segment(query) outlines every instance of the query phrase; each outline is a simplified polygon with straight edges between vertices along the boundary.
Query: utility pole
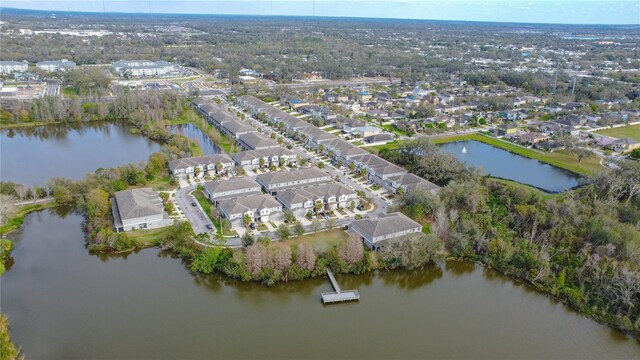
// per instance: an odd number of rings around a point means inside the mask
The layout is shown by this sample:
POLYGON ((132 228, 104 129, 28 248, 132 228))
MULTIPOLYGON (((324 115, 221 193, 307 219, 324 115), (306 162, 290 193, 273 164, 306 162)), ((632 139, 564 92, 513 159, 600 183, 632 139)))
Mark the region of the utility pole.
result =
POLYGON ((572 88, 571 95, 572 99, 574 96, 574 94, 576 82, 576 77, 574 76, 572 88))

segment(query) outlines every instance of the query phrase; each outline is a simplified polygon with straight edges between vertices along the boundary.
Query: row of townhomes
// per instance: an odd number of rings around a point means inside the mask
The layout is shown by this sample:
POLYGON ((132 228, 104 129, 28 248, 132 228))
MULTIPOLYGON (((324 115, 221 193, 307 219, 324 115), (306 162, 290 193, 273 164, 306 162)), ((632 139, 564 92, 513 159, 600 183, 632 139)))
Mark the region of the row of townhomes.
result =
POLYGON ((285 131, 288 136, 300 139, 309 148, 320 151, 334 160, 344 163, 353 163, 357 169, 365 169, 369 179, 374 182, 394 192, 401 188, 405 191, 409 191, 417 189, 426 190, 436 190, 437 186, 419 177, 409 174, 405 169, 387 161, 339 137, 329 133, 313 125, 274 107, 252 96, 247 95, 238 97, 239 104, 253 115, 264 114, 267 122, 276 126, 284 126, 285 131))
POLYGON ((297 188, 280 191, 276 196, 276 199, 283 204, 286 209, 289 210, 297 216, 303 216, 313 209, 328 210, 332 211, 341 208, 352 208, 359 205, 359 198, 355 191, 335 182, 329 182, 301 188, 297 188))
POLYGON ((246 171, 261 167, 280 166, 289 164, 297 160, 297 155, 292 151, 286 148, 280 147, 272 148, 258 150, 251 150, 239 152, 232 155, 233 160, 246 171))
POLYGON ((214 154, 195 157, 175 159, 169 162, 169 168, 173 176, 180 177, 209 174, 214 175, 219 175, 227 173, 234 168, 235 164, 234 160, 228 154, 214 154))

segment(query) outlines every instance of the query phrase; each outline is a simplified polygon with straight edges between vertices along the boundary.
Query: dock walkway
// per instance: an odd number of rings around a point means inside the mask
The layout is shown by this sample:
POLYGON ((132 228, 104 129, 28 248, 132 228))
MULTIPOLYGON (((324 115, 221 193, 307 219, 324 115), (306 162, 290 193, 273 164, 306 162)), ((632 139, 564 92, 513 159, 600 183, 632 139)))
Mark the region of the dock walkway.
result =
POLYGON ((323 303, 330 303, 350 301, 356 301, 360 299, 360 293, 356 290, 348 290, 342 291, 333 274, 329 267, 326 270, 330 281, 335 291, 333 292, 327 292, 321 293, 323 303))

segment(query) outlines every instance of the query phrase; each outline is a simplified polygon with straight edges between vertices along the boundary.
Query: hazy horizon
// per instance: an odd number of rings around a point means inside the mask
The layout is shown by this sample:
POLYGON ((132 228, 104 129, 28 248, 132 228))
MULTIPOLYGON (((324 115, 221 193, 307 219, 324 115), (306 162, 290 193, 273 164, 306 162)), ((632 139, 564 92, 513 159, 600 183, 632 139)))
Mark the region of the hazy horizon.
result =
POLYGON ((191 14, 202 15, 248 15, 350 17, 458 21, 559 24, 612 25, 640 25, 640 1, 622 0, 603 1, 553 0, 491 0, 483 1, 461 0, 400 0, 396 1, 380 0, 261 0, 189 0, 185 1, 163 0, 87 0, 82 2, 66 0, 59 1, 49 0, 2 0, 2 7, 29 10, 121 13, 191 14))

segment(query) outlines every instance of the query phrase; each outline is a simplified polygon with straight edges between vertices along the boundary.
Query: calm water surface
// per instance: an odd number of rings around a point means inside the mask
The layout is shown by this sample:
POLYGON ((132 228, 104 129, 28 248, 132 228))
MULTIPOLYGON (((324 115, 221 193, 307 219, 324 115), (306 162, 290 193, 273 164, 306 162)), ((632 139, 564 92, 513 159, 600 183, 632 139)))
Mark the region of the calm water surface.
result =
POLYGON ((331 288, 326 278, 290 283, 268 288, 253 284, 240 283, 216 276, 193 276, 182 262, 151 248, 126 257, 102 258, 87 253, 81 228, 82 217, 71 214, 56 214, 51 210, 27 216, 23 231, 16 233, 15 263, 2 277, 1 291, 2 311, 8 313, 14 338, 22 347, 28 359, 174 359, 178 358, 205 359, 362 358, 366 359, 441 358, 599 358, 640 358, 640 344, 622 334, 579 315, 549 298, 496 273, 471 264, 454 262, 419 273, 396 272, 358 276, 337 276, 344 289, 358 288, 362 297, 361 303, 322 306, 318 294, 331 288))
POLYGON ((188 124, 184 124, 174 125, 170 127, 170 128, 173 133, 188 137, 197 143, 202 149, 204 154, 218 154, 222 152, 219 146, 214 142, 194 124, 190 123, 188 124))
POLYGON ((62 177, 73 179, 81 179, 87 174, 101 168, 114 167, 145 160, 153 153, 160 150, 160 145, 140 135, 130 133, 127 126, 105 123, 95 123, 75 126, 55 125, 23 129, 0 130, 0 176, 3 181, 11 181, 28 185, 43 185, 49 178, 62 177))
POLYGON ((534 186, 549 192, 560 192, 579 185, 579 176, 553 166, 525 157, 473 140, 440 144, 439 148, 454 155, 460 160, 471 166, 482 169, 487 175, 507 179, 534 186), (466 148, 467 152, 463 154, 463 148, 466 148))

